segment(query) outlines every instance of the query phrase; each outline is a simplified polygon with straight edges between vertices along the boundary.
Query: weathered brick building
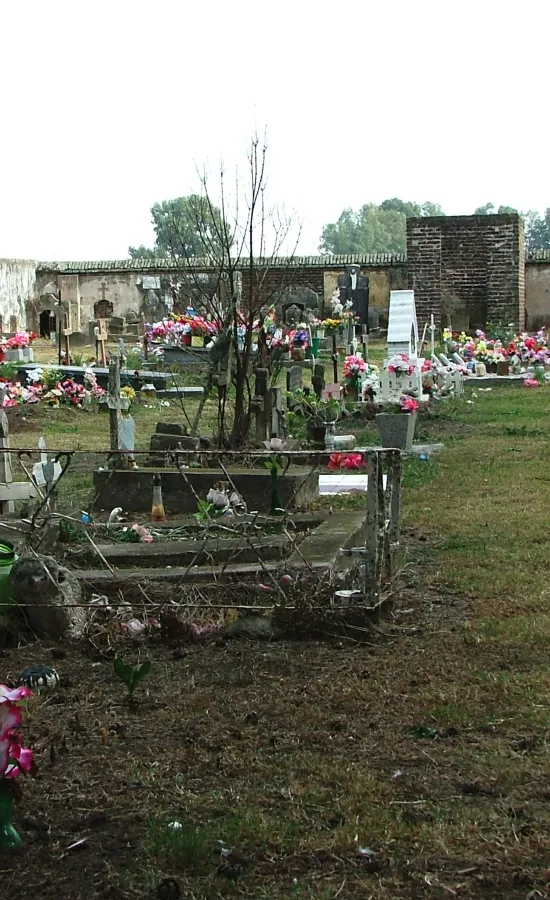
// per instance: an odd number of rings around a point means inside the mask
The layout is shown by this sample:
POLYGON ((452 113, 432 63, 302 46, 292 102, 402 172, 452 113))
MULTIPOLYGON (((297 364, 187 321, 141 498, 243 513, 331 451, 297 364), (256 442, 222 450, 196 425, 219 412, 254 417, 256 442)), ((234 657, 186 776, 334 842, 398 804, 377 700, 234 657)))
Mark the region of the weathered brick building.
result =
POLYGON ((520 328, 525 328, 525 247, 522 218, 518 215, 481 215, 453 217, 414 218, 407 219, 407 260, 410 285, 414 290, 419 322, 428 322, 433 313, 437 324, 446 325, 448 317, 453 326, 469 328, 482 327, 489 323, 511 323, 520 328))

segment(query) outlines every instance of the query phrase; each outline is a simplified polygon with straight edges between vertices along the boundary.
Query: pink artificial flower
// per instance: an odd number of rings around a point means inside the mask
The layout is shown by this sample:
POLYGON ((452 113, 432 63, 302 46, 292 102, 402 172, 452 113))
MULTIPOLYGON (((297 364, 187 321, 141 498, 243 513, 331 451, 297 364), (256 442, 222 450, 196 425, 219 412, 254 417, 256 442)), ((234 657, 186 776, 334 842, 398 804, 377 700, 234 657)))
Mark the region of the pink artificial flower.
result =
POLYGON ((0 741, 5 741, 14 729, 18 728, 22 720, 22 714, 20 709, 13 704, 5 701, 0 707, 0 741))
POLYGON ((328 466, 329 470, 336 470, 341 468, 341 465, 347 454, 341 453, 334 453, 330 455, 328 466))
POLYGON ((17 687, 12 689, 3 684, 0 684, 0 704, 7 703, 13 703, 18 702, 32 695, 32 691, 28 688, 24 686, 17 687))
POLYGON ((341 466, 342 468, 351 469, 357 469, 361 467, 362 463, 362 455, 359 453, 352 453, 346 455, 345 459, 342 461, 341 466))
POLYGON ((362 455, 359 453, 352 453, 348 454, 344 453, 335 453, 330 456, 328 467, 330 470, 347 469, 357 469, 361 467, 362 463, 362 455))
POLYGON ((32 768, 34 759, 33 752, 30 748, 23 747, 16 739, 12 739, 9 749, 9 757, 15 761, 8 765, 4 774, 4 778, 13 778, 20 774, 21 771, 30 772, 32 768))
POLYGON ((408 396, 404 396, 401 400, 401 407, 402 411, 407 412, 416 412, 419 408, 419 403, 412 397, 408 396))
POLYGON ((532 378, 528 377, 530 378, 525 378, 523 382, 523 385, 527 387, 539 387, 539 383, 536 379, 532 378))
POLYGON ((343 371, 344 378, 349 379, 357 376, 366 370, 366 364, 364 360, 356 355, 348 355, 345 359, 343 371))
POLYGON ((0 778, 4 776, 9 766, 11 740, 8 736, 7 738, 0 740, 0 778))

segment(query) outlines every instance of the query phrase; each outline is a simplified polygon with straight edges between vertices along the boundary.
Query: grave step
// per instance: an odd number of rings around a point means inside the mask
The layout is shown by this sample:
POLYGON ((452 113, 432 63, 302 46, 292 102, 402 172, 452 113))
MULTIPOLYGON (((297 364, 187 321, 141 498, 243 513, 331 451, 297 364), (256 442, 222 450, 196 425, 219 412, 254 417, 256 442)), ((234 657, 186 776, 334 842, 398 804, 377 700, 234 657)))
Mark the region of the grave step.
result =
MULTIPOLYGON (((139 563, 141 568, 173 565, 186 566, 191 563, 195 566, 206 565, 215 558, 216 562, 233 561, 259 563, 258 556, 263 560, 283 560, 293 542, 285 536, 275 535, 252 537, 250 543, 243 538, 223 538, 209 537, 207 548, 204 540, 143 543, 116 544, 98 545, 98 549, 106 560, 114 567, 129 567, 139 563)), ((90 560, 98 558, 91 548, 84 553, 84 558, 90 560)), ((82 559, 82 549, 77 555, 82 559)))

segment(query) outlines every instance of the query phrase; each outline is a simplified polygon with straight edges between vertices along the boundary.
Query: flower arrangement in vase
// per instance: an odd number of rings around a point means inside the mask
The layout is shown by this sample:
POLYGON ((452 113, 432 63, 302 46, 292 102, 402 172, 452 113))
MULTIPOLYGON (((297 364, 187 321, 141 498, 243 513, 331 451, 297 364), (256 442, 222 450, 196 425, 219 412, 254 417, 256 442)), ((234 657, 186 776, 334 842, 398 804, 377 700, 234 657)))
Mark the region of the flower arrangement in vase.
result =
POLYGON ((410 450, 413 442, 417 411, 420 404, 412 397, 408 395, 402 395, 397 402, 391 403, 384 407, 384 411, 376 415, 376 424, 380 441, 382 447, 395 448, 404 451, 410 450))
POLYGON ((353 401, 357 401, 359 392, 359 382, 360 376, 367 370, 367 365, 361 356, 355 355, 350 355, 345 358, 344 365, 343 374, 345 382, 345 391, 347 396, 353 401))

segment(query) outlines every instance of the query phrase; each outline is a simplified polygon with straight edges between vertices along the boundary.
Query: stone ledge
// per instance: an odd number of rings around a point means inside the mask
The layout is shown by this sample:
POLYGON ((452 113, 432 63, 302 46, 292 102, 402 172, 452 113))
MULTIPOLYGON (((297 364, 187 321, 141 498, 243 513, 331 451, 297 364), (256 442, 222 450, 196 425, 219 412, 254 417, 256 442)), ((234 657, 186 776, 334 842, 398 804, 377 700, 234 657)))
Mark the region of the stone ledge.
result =
MULTIPOLYGON (((150 510, 152 499, 152 478, 156 473, 161 476, 165 509, 168 516, 195 512, 197 507, 196 497, 177 469, 145 468, 136 470, 98 471, 93 472, 94 491, 97 497, 96 509, 109 510, 121 505, 126 512, 145 512, 150 510)), ((236 488, 243 497, 249 509, 269 513, 271 476, 268 470, 239 468, 228 469, 236 488)), ((290 509, 306 507, 309 502, 317 497, 318 478, 316 472, 312 471, 305 478, 303 468, 291 466, 279 481, 281 503, 290 509)), ((217 482, 227 480, 223 470, 190 468, 184 472, 195 492, 201 499, 205 499, 208 492, 217 482)))

